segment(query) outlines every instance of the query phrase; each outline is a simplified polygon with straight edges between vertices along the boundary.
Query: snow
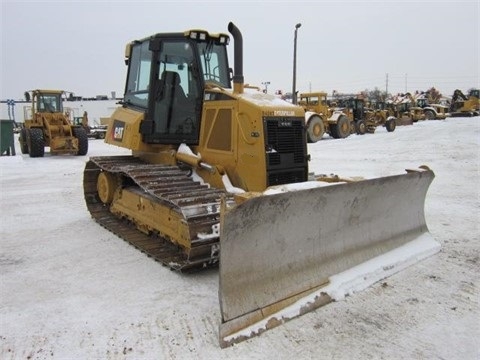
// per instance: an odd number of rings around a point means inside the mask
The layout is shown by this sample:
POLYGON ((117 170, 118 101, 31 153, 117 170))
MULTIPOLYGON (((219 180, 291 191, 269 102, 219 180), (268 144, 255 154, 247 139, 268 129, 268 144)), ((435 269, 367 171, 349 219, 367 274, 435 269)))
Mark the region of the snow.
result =
POLYGON ((218 224, 216 224, 211 226, 212 232, 210 233, 198 233, 198 238, 204 240, 218 237, 220 232, 220 225, 218 224))
POLYGON ((201 156, 194 153, 189 146, 183 143, 181 144, 180 144, 177 150, 178 153, 192 156, 198 159, 201 159, 201 156))
MULTIPOLYGON (((231 193, 232 194, 240 194, 245 192, 243 189, 236 187, 233 186, 227 174, 223 174, 225 175, 222 175, 222 181, 227 192, 231 193)), ((180 144, 177 150, 178 153, 183 154, 189 155, 201 160, 201 154, 195 154, 191 148, 187 145, 183 143, 181 144, 180 144)), ((202 178, 194 171, 192 175, 195 181, 198 181, 203 184, 204 183, 203 178, 202 178)))
MULTIPOLYGON (((478 359, 480 355, 479 289, 480 251, 479 220, 480 199, 478 186, 480 127, 478 117, 419 122, 410 126, 400 126, 391 134, 381 127, 373 134, 353 135, 345 139, 330 139, 327 135, 322 141, 309 145, 310 171, 368 178, 397 174, 406 169, 427 165, 437 174, 427 194, 425 214, 431 235, 441 246, 440 252, 362 290, 368 282, 333 278, 327 291, 338 300, 246 341, 225 349, 220 349, 218 343, 220 316, 218 301, 218 273, 215 269, 189 275, 178 274, 163 267, 94 222, 85 208, 82 185, 82 172, 88 157, 130 153, 124 149, 108 145, 99 140, 90 140, 89 155, 84 157, 47 155, 43 158, 30 158, 22 154, 16 141, 17 156, 0 157, 1 220, 0 235, 0 358, 5 359, 33 358, 72 359, 287 359, 357 359, 374 358, 399 359, 421 358, 478 359)), ((439 248, 423 238, 416 245, 426 245, 425 257, 439 248)), ((297 311, 300 303, 286 310, 288 315, 297 311)))
POLYGON ((336 184, 340 184, 340 182, 329 183, 327 182, 322 182, 313 180, 309 181, 291 184, 279 185, 270 187, 264 191, 263 190, 263 195, 271 195, 288 192, 295 191, 306 190, 321 187, 327 186, 331 186, 336 184))
POLYGON ((404 269, 440 251, 440 244, 432 238, 430 234, 422 234, 422 235, 408 243, 387 253, 365 262, 364 263, 339 274, 335 275, 330 278, 330 284, 321 290, 337 301, 342 300, 347 296, 363 290, 375 283, 404 269))
POLYGON ((227 174, 224 174, 222 177, 222 181, 226 191, 230 193, 231 194, 241 194, 246 192, 243 189, 233 186, 227 174))
MULTIPOLYGON (((287 116, 292 115, 289 113, 293 113, 296 107, 296 106, 289 102, 281 99, 274 95, 270 94, 266 94, 260 91, 253 89, 245 88, 243 94, 236 94, 241 98, 247 99, 250 102, 262 107, 284 107, 288 109, 285 110, 287 116)), ((278 116, 282 116, 279 113, 278 116)))

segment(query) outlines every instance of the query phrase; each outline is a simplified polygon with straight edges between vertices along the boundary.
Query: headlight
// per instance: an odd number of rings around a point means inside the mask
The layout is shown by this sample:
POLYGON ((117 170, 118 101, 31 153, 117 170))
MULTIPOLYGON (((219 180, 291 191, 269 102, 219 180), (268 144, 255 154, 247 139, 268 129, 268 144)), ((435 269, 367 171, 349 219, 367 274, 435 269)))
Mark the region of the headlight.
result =
POLYGON ((228 46, 229 41, 229 37, 227 36, 220 36, 219 40, 220 44, 227 44, 228 46))
POLYGON ((204 31, 198 30, 191 30, 189 33, 189 37, 192 39, 199 41, 206 41, 208 38, 208 33, 204 31))

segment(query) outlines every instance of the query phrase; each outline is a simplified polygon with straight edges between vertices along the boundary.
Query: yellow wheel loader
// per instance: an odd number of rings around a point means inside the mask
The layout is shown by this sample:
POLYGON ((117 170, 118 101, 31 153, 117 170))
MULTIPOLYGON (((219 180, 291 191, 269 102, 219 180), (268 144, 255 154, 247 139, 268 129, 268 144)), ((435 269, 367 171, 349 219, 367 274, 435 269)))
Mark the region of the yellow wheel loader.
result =
POLYGON ((428 96, 424 94, 420 94, 418 97, 414 97, 409 93, 405 94, 410 100, 415 108, 419 108, 423 109, 424 117, 425 115, 425 120, 443 120, 450 116, 449 110, 448 106, 437 104, 431 103, 428 96))
POLYGON ((347 116, 341 111, 335 110, 329 107, 327 103, 327 92, 313 92, 311 93, 300 93, 299 98, 298 105, 302 106, 305 111, 305 121, 307 133, 307 141, 310 143, 314 143, 322 139, 323 135, 327 133, 334 138, 345 138, 349 136, 353 125, 351 123, 347 116))
POLYGON ((45 147, 50 147, 50 153, 55 154, 63 154, 86 155, 88 151, 88 138, 86 132, 82 126, 76 126, 71 123, 69 116, 64 112, 63 103, 63 97, 65 92, 61 90, 34 90, 26 93, 31 100, 31 106, 24 108, 24 126, 20 131, 19 140, 22 153, 27 154, 31 157, 44 157, 45 147))
POLYGON ((127 44, 125 53, 128 66, 123 103, 111 116, 104 142, 133 150, 131 156, 90 157, 84 172, 84 189, 87 208, 98 223, 171 269, 187 272, 219 265, 219 299, 221 311, 220 344, 226 346, 259 333, 248 328, 302 297, 324 287, 331 276, 428 234, 424 213, 424 202, 427 190, 434 176, 431 170, 425 169, 383 178, 359 181, 309 174, 304 109, 271 95, 249 90, 244 83, 242 33, 230 22, 228 29, 234 40, 234 71, 230 71, 227 54, 230 35, 199 30, 154 35, 127 44))

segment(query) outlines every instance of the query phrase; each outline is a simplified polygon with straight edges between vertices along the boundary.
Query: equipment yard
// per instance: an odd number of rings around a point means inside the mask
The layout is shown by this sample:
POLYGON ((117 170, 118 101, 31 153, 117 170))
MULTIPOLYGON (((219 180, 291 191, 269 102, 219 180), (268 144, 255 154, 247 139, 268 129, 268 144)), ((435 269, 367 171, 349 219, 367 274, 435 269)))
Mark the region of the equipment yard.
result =
MULTIPOLYGON (((191 274, 180 274, 157 262, 93 221, 85 203, 83 192, 83 171, 89 158, 98 156, 129 155, 131 151, 97 140, 89 141, 88 156, 54 155, 47 152, 42 160, 23 155, 0 157, 1 223, 0 252, 0 358, 5 359, 365 359, 375 358, 390 359, 478 359, 480 355, 480 279, 480 202, 478 180, 480 160, 480 125, 476 117, 457 117, 439 121, 423 121, 388 132, 380 126, 374 134, 352 135, 344 139, 333 139, 325 135, 322 141, 308 144, 308 152, 311 156, 309 171, 319 174, 336 174, 346 177, 362 176, 366 178, 382 177, 401 173, 405 170, 427 164, 436 174, 428 191, 425 208, 426 222, 432 236, 441 246, 440 252, 368 288, 294 319, 261 335, 224 349, 219 348, 218 330, 221 320, 218 293, 219 271, 215 268, 191 274)), ((21 154, 18 134, 14 136, 17 154, 21 154)))

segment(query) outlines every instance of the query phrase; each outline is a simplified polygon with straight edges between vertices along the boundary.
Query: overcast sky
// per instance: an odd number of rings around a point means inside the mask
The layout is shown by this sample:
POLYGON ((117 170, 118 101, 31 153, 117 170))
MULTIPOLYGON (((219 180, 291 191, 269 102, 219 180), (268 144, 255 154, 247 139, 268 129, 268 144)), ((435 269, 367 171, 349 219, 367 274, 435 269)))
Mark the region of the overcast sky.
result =
POLYGON ((25 91, 36 88, 48 88, 68 90, 82 96, 109 95, 113 91, 123 96, 125 74, 124 51, 127 42, 161 32, 177 32, 192 28, 200 28, 213 32, 228 32, 227 25, 232 20, 243 34, 244 50, 244 74, 246 82, 260 86, 267 81, 269 94, 279 89, 289 93, 292 89, 294 32, 295 24, 300 23, 297 42, 297 88, 300 92, 312 90, 351 92, 377 88, 385 91, 388 77, 388 91, 393 93, 428 89, 433 86, 449 97, 457 87, 465 92, 472 87, 479 87, 480 1, 260 1, 108 1, 25 1, 1 0, 1 80, 0 99, 21 99, 25 91))

